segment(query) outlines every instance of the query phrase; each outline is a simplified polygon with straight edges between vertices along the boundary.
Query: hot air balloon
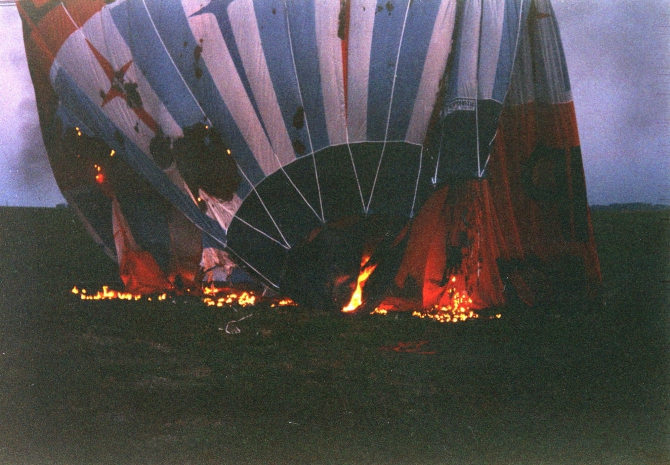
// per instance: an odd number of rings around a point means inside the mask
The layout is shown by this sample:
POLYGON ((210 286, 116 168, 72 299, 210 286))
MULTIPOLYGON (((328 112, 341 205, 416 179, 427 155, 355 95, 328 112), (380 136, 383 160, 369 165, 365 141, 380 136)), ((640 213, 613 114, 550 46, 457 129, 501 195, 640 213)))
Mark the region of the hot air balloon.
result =
POLYGON ((239 269, 268 287, 309 305, 342 308, 353 294, 360 271, 369 270, 361 309, 381 304, 398 308, 443 306, 465 295, 473 308, 496 306, 515 299, 531 305, 565 288, 578 293, 598 285, 600 274, 589 215, 575 113, 556 19, 548 0, 340 0, 65 0, 17 0, 23 22, 26 48, 45 143, 57 184, 97 242, 118 262, 125 286, 136 293, 196 286, 207 274, 228 279, 239 269))

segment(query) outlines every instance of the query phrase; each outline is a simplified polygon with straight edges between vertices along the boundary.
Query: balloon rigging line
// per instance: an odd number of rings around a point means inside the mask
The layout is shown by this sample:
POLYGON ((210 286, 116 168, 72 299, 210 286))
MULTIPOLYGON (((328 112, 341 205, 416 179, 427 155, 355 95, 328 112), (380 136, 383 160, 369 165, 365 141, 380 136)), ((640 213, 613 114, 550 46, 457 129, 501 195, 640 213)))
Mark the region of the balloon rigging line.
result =
POLYGON ((371 190, 367 205, 365 208, 365 212, 367 213, 371 204, 375 189, 379 173, 385 152, 390 123, 391 113, 393 106, 393 101, 399 63, 399 60, 403 42, 408 16, 410 6, 412 2, 408 1, 402 28, 395 62, 393 78, 388 109, 384 140, 380 157, 371 190))
POLYGON ((444 129, 443 124, 440 131, 440 142, 438 151, 438 155, 435 168, 435 172, 433 177, 431 181, 434 187, 437 183, 438 179, 438 171, 442 153, 442 145, 444 133, 444 129))
POLYGON ((316 211, 312 206, 307 200, 299 189, 295 184, 282 165, 280 160, 276 152, 272 146, 272 152, 275 157, 280 170, 286 177, 302 199, 319 220, 321 219, 316 211))
POLYGON ((286 250, 290 250, 290 247, 288 247, 284 244, 260 229, 252 225, 240 217, 236 215, 236 219, 250 228, 256 231, 260 234, 266 237, 272 241, 276 243, 286 250))
POLYGON ((276 222, 274 218, 268 209, 259 193, 257 192, 256 188, 246 175, 241 169, 240 171, 243 175, 247 181, 258 198, 261 204, 284 241, 284 243, 287 249, 290 249, 291 247, 287 240, 284 236, 281 230, 276 222))
POLYGON ((344 121, 346 121, 346 129, 345 134, 346 140, 346 144, 354 172, 355 179, 357 184, 360 197, 364 213, 367 213, 367 208, 366 208, 361 186, 359 180, 357 171, 354 160, 353 155, 349 141, 348 118, 344 121))
MULTIPOLYGON (((294 73, 297 85, 299 100, 304 113, 305 127, 310 147, 310 155, 312 158, 319 199, 319 203, 321 214, 320 218, 317 213, 304 197, 303 198, 321 221, 323 224, 325 221, 321 191, 320 189, 320 185, 314 152, 313 142, 309 125, 309 120, 308 115, 305 109, 304 101, 296 64, 291 32, 290 21, 290 16, 288 12, 288 6, 285 0, 284 5, 287 27, 287 32, 294 73)), ((292 184, 294 182, 289 178, 292 184)), ((299 192, 301 196, 302 198, 302 193, 299 192)))
POLYGON ((477 64, 475 80, 475 118, 476 140, 477 168, 478 176, 480 180, 482 176, 480 154, 480 139, 479 116, 478 108, 479 96, 479 75, 481 63, 480 64, 481 54, 482 27, 483 17, 483 0, 480 0, 480 11, 477 53, 477 64))
MULTIPOLYGON (((352 166, 359 194, 361 201, 362 208, 364 213, 367 213, 367 211, 361 185, 359 179, 351 148, 349 136, 348 114, 345 114, 345 141, 352 166)), ((346 111, 348 112, 348 107, 349 106, 345 105, 346 111)))
POLYGON ((88 220, 75 200, 74 195, 71 195, 72 190, 63 192, 63 196, 67 202, 68 207, 73 209, 77 217, 82 223, 87 231, 91 236, 96 244, 101 247, 105 254, 118 264, 118 257, 115 250, 114 252, 102 238, 88 220))
MULTIPOLYGON (((515 44, 512 61, 511 60, 512 65, 510 71, 509 82, 511 83, 514 73, 519 47, 519 43, 521 39, 521 35, 523 19, 524 12, 523 8, 524 2, 522 1, 519 5, 517 31, 515 44)), ((484 169, 485 171, 487 167, 491 158, 491 150, 485 162, 483 170, 484 169)), ((509 93, 510 85, 508 84, 506 93, 502 103, 504 104, 509 93)), ((493 137, 491 141, 492 143, 494 141, 497 135, 497 130, 493 137)))
POLYGON ((410 219, 414 217, 414 210, 417 196, 419 183, 421 175, 423 158, 423 147, 422 145, 421 149, 419 161, 419 166, 417 174, 417 178, 415 186, 414 194, 412 204, 410 215, 410 219))
MULTIPOLYGON (((366 207, 361 185, 359 179, 351 148, 350 137, 349 139, 348 110, 348 106, 346 101, 345 104, 345 108, 347 112, 345 115, 345 141, 348 151, 349 155, 352 165, 357 186, 359 194, 361 201, 363 212, 367 214, 367 209, 366 207)), ((348 83, 344 83, 342 84, 348 85, 348 83)))
POLYGON ((228 245, 224 246, 242 262, 250 269, 252 270, 273 287, 278 290, 279 286, 272 281, 252 265, 248 261, 243 258, 233 249, 228 245))
MULTIPOLYGON (((295 184, 292 179, 285 170, 284 167, 280 165, 280 169, 289 181, 290 183, 305 203, 320 221, 322 221, 322 219, 317 212, 308 201, 304 196, 300 190, 295 184)), ((279 158, 273 148, 273 152, 279 163, 279 158)))

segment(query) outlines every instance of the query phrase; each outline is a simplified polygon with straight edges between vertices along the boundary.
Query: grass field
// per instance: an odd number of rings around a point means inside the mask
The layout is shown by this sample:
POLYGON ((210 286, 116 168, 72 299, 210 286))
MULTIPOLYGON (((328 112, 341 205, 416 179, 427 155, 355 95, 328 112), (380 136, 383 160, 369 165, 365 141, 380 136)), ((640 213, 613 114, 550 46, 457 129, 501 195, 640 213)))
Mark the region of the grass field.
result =
POLYGON ((191 300, 160 302, 82 302, 68 292, 74 284, 90 286, 118 282, 114 265, 90 240, 69 209, 0 209, 0 464, 412 464, 670 464, 669 380, 670 212, 594 212, 594 222, 604 278, 603 305, 555 305, 521 314, 509 310, 498 320, 481 320, 446 326, 405 316, 349 318, 304 308, 256 306, 239 309, 213 309, 191 300), (238 325, 242 332, 232 336, 221 330, 228 321, 253 313, 238 325), (395 352, 401 342, 420 352, 395 352))

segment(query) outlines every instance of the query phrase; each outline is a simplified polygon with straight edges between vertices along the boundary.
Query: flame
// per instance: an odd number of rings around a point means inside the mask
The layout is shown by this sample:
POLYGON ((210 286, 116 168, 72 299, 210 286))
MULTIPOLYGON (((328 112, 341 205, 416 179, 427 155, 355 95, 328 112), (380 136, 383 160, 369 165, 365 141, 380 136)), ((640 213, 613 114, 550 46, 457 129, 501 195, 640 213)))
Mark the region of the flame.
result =
POLYGON ((372 256, 368 254, 364 254, 361 261, 360 273, 357 280, 356 288, 347 306, 342 309, 342 312, 348 313, 356 310, 362 303, 362 290, 366 282, 375 269, 377 264, 365 266, 372 256))

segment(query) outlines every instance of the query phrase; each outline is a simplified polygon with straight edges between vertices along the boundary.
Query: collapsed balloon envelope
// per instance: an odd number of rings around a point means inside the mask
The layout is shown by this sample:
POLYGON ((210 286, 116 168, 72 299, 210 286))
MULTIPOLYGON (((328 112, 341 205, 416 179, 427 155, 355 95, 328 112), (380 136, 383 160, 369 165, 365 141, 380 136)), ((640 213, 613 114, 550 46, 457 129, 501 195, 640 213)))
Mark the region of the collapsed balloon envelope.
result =
POLYGON ((543 266, 569 256, 580 262, 584 282, 598 282, 599 272, 591 230, 572 96, 556 21, 549 0, 389 2, 383 8, 368 2, 181 1, 131 0, 113 2, 70 0, 57 4, 26 0, 17 4, 23 20, 27 56, 35 89, 44 139, 59 188, 102 247, 118 261, 127 286, 158 289, 230 274, 231 261, 267 286, 315 306, 341 305, 361 269, 361 256, 369 246, 376 268, 366 284, 369 303, 390 295, 419 306, 441 305, 455 292, 448 284, 452 277, 480 305, 499 305, 511 297, 532 303, 554 274, 543 266))

